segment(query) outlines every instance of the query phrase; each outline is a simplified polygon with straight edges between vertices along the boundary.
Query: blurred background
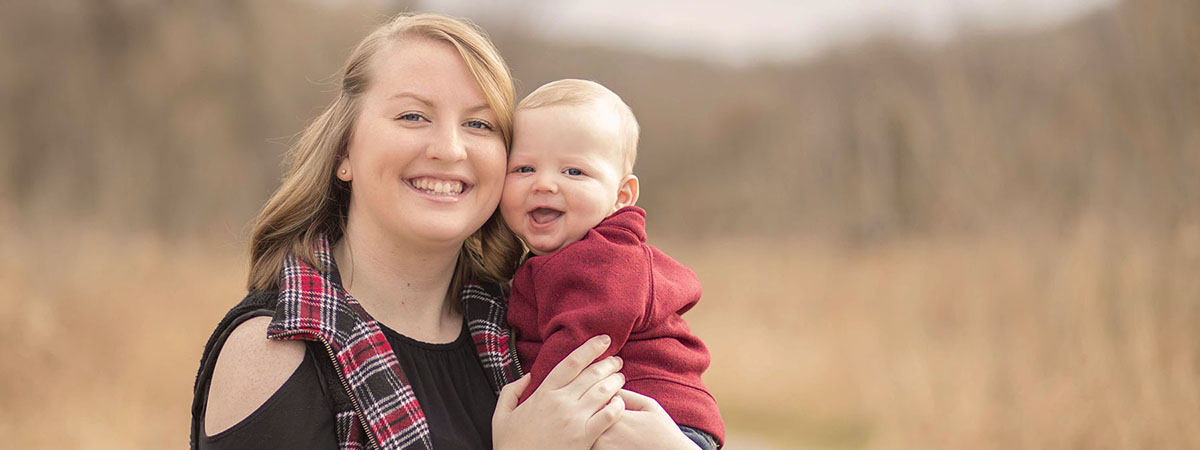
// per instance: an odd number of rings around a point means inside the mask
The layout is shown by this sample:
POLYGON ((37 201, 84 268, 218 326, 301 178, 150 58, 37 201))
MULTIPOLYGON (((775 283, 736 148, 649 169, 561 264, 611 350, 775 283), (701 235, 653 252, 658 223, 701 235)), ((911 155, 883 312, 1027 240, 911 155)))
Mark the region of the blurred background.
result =
POLYGON ((706 381, 724 411, 731 449, 1200 449, 1200 101, 1200 4, 1194 1, 807 0, 543 2, 54 0, 0 2, 0 365, 0 435, 10 448, 179 448, 186 447, 192 384, 203 343, 224 312, 244 294, 248 223, 278 183, 287 146, 334 94, 333 77, 354 43, 389 15, 402 10, 434 11, 472 19, 487 30, 513 69, 521 96, 545 82, 564 77, 595 79, 619 93, 636 112, 643 128, 639 167, 651 241, 698 272, 705 299, 686 317, 714 354, 706 381))

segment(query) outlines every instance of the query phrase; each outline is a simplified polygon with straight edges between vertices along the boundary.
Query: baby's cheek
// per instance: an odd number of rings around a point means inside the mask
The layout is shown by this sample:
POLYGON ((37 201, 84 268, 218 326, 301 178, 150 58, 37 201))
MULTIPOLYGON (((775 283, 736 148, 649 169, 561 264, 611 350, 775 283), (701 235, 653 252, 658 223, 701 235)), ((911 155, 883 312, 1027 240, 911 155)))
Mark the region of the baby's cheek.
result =
POLYGON ((572 243, 580 240, 584 238, 588 231, 593 227, 582 227, 579 229, 573 230, 567 237, 566 243, 572 243))
POLYGON ((508 227, 514 231, 518 231, 520 208, 520 204, 514 204, 511 200, 508 195, 502 195, 499 208, 502 218, 508 227))
POLYGON ((506 177, 502 187, 500 206, 502 210, 509 208, 515 207, 517 202, 518 202, 524 197, 517 195, 518 187, 516 182, 510 179, 512 177, 506 177))

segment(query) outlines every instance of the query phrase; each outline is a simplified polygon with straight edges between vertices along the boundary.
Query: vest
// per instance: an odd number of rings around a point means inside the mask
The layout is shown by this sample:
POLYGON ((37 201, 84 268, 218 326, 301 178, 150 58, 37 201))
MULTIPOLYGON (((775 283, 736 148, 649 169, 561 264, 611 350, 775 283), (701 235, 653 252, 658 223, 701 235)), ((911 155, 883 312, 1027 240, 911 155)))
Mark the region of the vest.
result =
MULTIPOLYGON (((291 255, 286 258, 281 273, 281 288, 278 292, 252 291, 224 316, 206 344, 194 387, 190 447, 195 450, 204 431, 201 426, 205 412, 209 386, 219 351, 232 330, 252 317, 272 316, 267 333, 269 339, 295 339, 304 341, 315 358, 325 393, 333 407, 339 448, 344 450, 369 448, 386 450, 415 449, 432 450, 428 425, 410 385, 379 326, 339 284, 328 241, 320 239, 315 250, 318 261, 330 271, 322 271, 291 255)), ((510 342, 511 333, 505 322, 506 306, 503 293, 498 285, 476 281, 464 284, 460 297, 463 312, 480 360, 497 395, 503 386, 519 378, 523 374, 510 342)))

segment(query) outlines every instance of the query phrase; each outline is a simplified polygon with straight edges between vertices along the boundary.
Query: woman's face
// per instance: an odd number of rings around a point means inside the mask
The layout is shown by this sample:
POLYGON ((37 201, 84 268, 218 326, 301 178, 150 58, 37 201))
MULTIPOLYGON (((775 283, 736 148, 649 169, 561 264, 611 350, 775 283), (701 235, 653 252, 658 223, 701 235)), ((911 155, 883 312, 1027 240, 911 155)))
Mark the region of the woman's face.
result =
POLYGON ((456 247, 483 224, 496 209, 503 185, 506 160, 504 141, 497 127, 497 120, 477 82, 456 49, 448 43, 419 38, 405 38, 382 49, 372 62, 370 87, 360 97, 360 110, 348 148, 348 156, 338 167, 338 177, 351 183, 351 199, 349 211, 349 232, 363 232, 423 247, 456 247))

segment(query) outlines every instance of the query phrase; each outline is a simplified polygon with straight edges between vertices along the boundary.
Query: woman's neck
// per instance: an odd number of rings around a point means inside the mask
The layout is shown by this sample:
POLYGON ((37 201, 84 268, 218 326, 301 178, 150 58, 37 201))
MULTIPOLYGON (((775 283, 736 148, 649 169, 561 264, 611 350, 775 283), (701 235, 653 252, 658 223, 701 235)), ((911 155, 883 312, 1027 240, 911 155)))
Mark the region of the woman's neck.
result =
POLYGON ((398 332, 419 341, 439 343, 452 341, 460 334, 462 317, 446 298, 459 252, 459 248, 420 248, 404 245, 391 236, 355 228, 349 223, 345 234, 334 246, 333 253, 344 287, 377 321, 398 332))

